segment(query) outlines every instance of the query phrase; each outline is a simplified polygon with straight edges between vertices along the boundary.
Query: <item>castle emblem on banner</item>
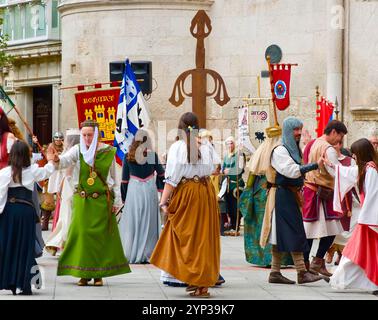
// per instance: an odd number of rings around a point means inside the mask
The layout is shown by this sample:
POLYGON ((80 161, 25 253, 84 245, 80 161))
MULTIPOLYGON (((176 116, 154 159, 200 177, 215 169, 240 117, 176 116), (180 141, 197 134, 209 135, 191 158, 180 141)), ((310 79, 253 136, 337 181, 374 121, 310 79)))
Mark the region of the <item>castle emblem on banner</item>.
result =
POLYGON ((78 92, 75 95, 77 107, 78 122, 80 126, 80 123, 86 120, 94 120, 98 122, 99 126, 99 130, 101 137, 101 141, 113 145, 115 136, 116 124, 116 115, 120 90, 118 87, 113 89, 78 92))
POLYGON ((115 130, 115 115, 116 111, 114 107, 112 107, 105 109, 104 105, 94 105, 94 112, 90 109, 85 109, 84 113, 86 120, 96 120, 99 125, 99 130, 103 141, 114 140, 115 130), (95 116, 93 119, 93 114, 95 116))

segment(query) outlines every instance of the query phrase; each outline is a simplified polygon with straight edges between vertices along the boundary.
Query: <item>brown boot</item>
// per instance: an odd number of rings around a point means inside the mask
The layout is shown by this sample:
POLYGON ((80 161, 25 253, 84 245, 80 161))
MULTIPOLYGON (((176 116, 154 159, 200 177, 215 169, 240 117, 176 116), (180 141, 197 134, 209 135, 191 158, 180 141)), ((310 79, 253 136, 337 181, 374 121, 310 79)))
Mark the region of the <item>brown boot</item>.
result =
POLYGON ((48 230, 49 222, 51 214, 51 211, 41 210, 42 215, 41 220, 41 227, 42 231, 44 231, 48 230))
POLYGON ((316 275, 319 273, 327 277, 333 276, 332 275, 332 274, 328 272, 328 271, 325 266, 325 260, 321 258, 315 256, 311 262, 309 271, 314 274, 316 275))
POLYGON ((321 274, 327 277, 331 277, 332 276, 332 272, 331 274, 326 268, 325 261, 325 259, 322 259, 322 266, 319 272, 321 274))
POLYGON ((90 279, 81 278, 78 282, 77 285, 80 286, 86 286, 88 285, 88 281, 90 281, 90 279))
POLYGON ((313 273, 305 271, 299 271, 299 273, 297 275, 297 280, 298 284, 301 284, 315 282, 324 279, 324 277, 318 275, 314 275, 313 273))
POLYGON ((337 250, 336 251, 337 247, 335 244, 331 244, 333 245, 328 249, 325 257, 326 263, 332 263, 334 255, 337 250))
POLYGON ((103 286, 103 282, 102 278, 95 278, 94 281, 94 286, 103 286))
POLYGON ((288 284, 295 284, 295 281, 293 281, 285 277, 279 272, 271 272, 269 276, 268 282, 271 283, 288 284))

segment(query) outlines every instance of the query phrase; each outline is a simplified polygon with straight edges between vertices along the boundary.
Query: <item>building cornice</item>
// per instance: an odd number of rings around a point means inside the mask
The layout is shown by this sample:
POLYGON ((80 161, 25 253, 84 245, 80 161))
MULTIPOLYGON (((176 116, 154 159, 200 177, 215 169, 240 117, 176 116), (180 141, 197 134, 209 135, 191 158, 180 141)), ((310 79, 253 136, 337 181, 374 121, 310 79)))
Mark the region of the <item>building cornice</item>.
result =
POLYGON ((56 56, 61 56, 61 41, 47 41, 45 42, 41 42, 24 44, 12 46, 6 49, 7 53, 11 55, 14 59, 13 64, 19 63, 24 60, 37 59, 56 56))
POLYGON ((60 0, 58 9, 62 18, 67 15, 77 13, 83 13, 101 11, 137 10, 190 10, 194 11, 202 9, 203 10, 209 10, 215 0, 81 0, 77 1, 73 0, 60 0))

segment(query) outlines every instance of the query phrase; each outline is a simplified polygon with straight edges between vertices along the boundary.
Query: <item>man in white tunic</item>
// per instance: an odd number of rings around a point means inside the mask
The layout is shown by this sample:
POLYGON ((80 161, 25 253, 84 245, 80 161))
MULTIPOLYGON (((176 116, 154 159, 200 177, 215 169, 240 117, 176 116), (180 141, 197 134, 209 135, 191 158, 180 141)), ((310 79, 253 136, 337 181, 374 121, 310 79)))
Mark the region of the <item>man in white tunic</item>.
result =
MULTIPOLYGON (((319 273, 328 277, 332 275, 326 268, 324 257, 327 251, 331 247, 336 235, 341 234, 343 230, 340 220, 343 214, 333 210, 334 171, 334 169, 329 166, 323 163, 318 170, 307 173, 305 177, 305 184, 303 192, 304 197, 303 216, 304 226, 309 246, 309 251, 305 252, 305 262, 308 269, 315 274, 319 273), (320 239, 318 249, 316 255, 309 264, 309 256, 313 241, 313 239, 320 239)), ((329 162, 335 165, 341 165, 338 159, 338 155, 333 145, 342 142, 344 135, 347 134, 347 129, 343 123, 336 120, 331 120, 327 125, 322 136, 316 139, 314 143, 309 146, 310 151, 304 150, 309 153, 309 162, 315 161, 324 155, 329 162)))
MULTIPOLYGON (((271 221, 269 241, 272 245, 272 267, 268 282, 273 283, 292 284, 296 283, 283 276, 280 271, 282 252, 290 252, 294 262, 297 272, 297 280, 299 284, 308 283, 320 280, 322 278, 307 271, 304 263, 303 252, 308 251, 308 246, 302 220, 300 192, 304 181, 303 176, 306 172, 317 169, 319 165, 323 163, 323 158, 318 159, 317 162, 311 163, 306 165, 302 165, 302 155, 299 146, 302 131, 303 123, 299 120, 293 117, 289 117, 284 120, 283 124, 282 143, 273 149, 271 157, 271 165, 272 169, 275 173, 275 179, 268 178, 269 197, 274 196, 274 210, 265 210, 264 222, 267 220, 271 221)), ((263 246, 267 239, 263 225, 260 242, 263 246)), ((269 198, 266 206, 271 206, 269 198)))

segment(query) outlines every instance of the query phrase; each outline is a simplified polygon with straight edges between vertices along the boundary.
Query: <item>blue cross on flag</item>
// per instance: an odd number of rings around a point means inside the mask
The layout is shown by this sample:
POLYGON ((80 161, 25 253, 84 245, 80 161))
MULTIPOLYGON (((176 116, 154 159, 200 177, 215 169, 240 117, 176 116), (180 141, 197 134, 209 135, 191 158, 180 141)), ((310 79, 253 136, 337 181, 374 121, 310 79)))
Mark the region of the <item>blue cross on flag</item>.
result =
POLYGON ((121 163, 138 130, 142 128, 147 129, 150 119, 148 109, 137 81, 128 59, 126 59, 124 72, 117 110, 114 146, 117 147, 117 162, 121 163))

